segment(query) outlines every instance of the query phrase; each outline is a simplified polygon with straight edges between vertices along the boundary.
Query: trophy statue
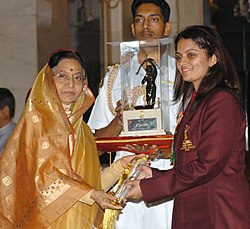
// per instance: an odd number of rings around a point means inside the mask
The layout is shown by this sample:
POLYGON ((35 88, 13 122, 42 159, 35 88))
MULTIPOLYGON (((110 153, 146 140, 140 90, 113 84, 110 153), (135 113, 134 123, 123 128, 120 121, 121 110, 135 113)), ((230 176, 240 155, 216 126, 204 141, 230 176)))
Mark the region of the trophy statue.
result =
MULTIPOLYGON (((168 52, 171 41, 168 37, 161 39, 155 39, 144 41, 114 42, 109 44, 120 47, 120 65, 110 66, 110 73, 107 84, 107 99, 109 109, 113 116, 116 116, 115 106, 120 97, 123 105, 122 122, 123 129, 119 136, 113 137, 108 137, 96 138, 96 142, 98 150, 109 152, 113 152, 127 150, 136 153, 140 153, 135 150, 126 148, 126 145, 136 144, 141 145, 156 145, 162 149, 170 148, 172 144, 173 136, 170 132, 170 109, 172 96, 171 92, 173 83, 169 80, 170 64, 168 52), (117 85, 122 85, 119 89, 117 85), (112 87, 116 85, 115 89, 112 87), (115 97, 117 100, 113 101, 115 97)), ((150 154, 153 150, 149 150, 144 154, 150 154)))
POLYGON ((123 130, 119 136, 138 136, 163 135, 169 132, 170 123, 169 114, 170 98, 169 94, 168 57, 168 46, 171 41, 167 38, 145 41, 120 42, 121 60, 121 80, 122 100, 124 109, 123 112, 123 130))
POLYGON ((156 86, 155 82, 157 75, 157 65, 153 58, 148 58, 147 55, 144 61, 143 61, 138 70, 136 73, 137 74, 138 74, 142 66, 146 63, 146 67, 145 69, 146 73, 144 77, 141 82, 143 86, 146 82, 146 106, 142 107, 135 107, 135 109, 142 108, 147 109, 151 109, 153 108, 155 104, 156 94, 156 86))

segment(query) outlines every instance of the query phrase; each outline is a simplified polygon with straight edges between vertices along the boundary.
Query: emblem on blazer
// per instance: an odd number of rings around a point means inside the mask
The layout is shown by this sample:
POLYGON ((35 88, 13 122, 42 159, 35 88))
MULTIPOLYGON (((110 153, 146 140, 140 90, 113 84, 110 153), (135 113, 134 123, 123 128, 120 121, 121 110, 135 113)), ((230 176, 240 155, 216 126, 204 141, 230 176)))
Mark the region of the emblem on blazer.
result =
POLYGON ((183 139, 181 150, 184 150, 185 152, 190 151, 190 150, 195 148, 195 146, 193 146, 192 142, 189 138, 188 140, 188 131, 190 128, 190 127, 187 123, 184 128, 184 141, 183 139))

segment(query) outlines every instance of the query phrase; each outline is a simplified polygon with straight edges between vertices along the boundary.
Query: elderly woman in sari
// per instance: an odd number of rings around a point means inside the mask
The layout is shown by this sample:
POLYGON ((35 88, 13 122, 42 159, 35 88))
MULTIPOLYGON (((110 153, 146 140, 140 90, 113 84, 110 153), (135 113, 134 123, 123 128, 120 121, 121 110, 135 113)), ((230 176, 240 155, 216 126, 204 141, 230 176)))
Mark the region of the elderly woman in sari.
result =
POLYGON ((38 75, 33 86, 22 115, 3 152, 0 162, 1 174, 1 192, 0 223, 3 228, 86 228, 99 228, 102 222, 103 208, 121 209, 121 206, 114 206, 109 202, 115 198, 104 192, 112 186, 122 173, 123 169, 133 157, 128 157, 114 164, 100 176, 100 166, 94 138, 88 127, 82 120, 82 116, 95 99, 87 86, 85 62, 77 52, 70 50, 59 50, 52 55, 48 63, 38 75))

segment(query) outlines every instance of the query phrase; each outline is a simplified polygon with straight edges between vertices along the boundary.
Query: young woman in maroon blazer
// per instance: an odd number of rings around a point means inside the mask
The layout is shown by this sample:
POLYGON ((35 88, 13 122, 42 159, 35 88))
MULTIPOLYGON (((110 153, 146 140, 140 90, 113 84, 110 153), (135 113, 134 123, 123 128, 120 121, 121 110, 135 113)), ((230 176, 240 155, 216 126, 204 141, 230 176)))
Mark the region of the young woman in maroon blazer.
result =
POLYGON ((183 29, 176 37, 175 44, 177 67, 178 71, 175 84, 175 101, 181 100, 180 112, 184 114, 175 131, 173 152, 174 162, 174 168, 167 171, 161 171, 147 167, 143 168, 141 175, 144 179, 127 182, 133 187, 126 198, 143 199, 148 202, 153 202, 169 197, 175 197, 172 228, 177 229, 192 229, 196 228, 203 229, 237 229, 250 229, 250 197, 249 186, 245 174, 245 135, 246 121, 244 112, 242 108, 240 92, 240 85, 236 71, 231 58, 224 46, 222 40, 216 31, 208 27, 202 26, 190 26, 183 29))

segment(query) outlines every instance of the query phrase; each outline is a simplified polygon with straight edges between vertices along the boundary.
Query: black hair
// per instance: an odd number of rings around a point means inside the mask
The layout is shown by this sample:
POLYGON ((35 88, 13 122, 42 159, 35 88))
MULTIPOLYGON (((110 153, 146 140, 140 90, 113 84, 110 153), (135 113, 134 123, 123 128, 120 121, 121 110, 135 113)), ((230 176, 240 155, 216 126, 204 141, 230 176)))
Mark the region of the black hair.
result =
POLYGON ((56 51, 50 56, 48 64, 51 69, 57 65, 62 59, 72 59, 72 58, 77 60, 85 71, 86 71, 86 65, 84 60, 79 53, 73 50, 67 49, 60 49, 56 51))
MULTIPOLYGON (((199 87, 197 94, 197 98, 201 99, 203 97, 213 89, 218 86, 226 89, 230 91, 241 101, 241 90, 240 83, 237 72, 232 59, 225 47, 222 40, 220 36, 215 29, 206 26, 198 25, 194 25, 186 27, 176 36, 175 41, 175 50, 177 50, 177 46, 180 39, 192 39, 199 48, 204 49, 209 57, 215 55, 217 59, 217 63, 210 67, 208 71, 204 77, 199 87)), ((193 91, 193 84, 189 82, 184 81, 178 71, 175 80, 175 84, 174 101, 182 100, 182 108, 184 108, 193 91)))
POLYGON ((155 5, 159 7, 163 16, 164 20, 165 23, 169 21, 170 13, 171 12, 169 4, 164 0, 134 0, 131 7, 131 11, 133 16, 133 19, 135 19, 136 13, 137 8, 142 4, 148 4, 150 3, 155 5))
POLYGON ((8 106, 11 119, 12 117, 13 119, 15 112, 15 99, 13 95, 9 89, 5 88, 0 88, 0 108, 1 110, 4 106, 8 106))

